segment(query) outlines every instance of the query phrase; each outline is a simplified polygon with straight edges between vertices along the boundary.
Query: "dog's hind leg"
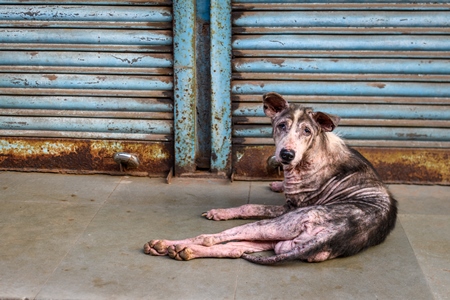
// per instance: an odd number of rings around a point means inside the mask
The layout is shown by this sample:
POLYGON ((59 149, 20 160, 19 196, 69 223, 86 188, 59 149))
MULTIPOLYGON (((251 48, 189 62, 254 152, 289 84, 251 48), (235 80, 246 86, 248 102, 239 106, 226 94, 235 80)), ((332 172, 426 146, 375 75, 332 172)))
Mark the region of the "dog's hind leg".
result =
POLYGON ((299 235, 292 239, 279 241, 274 248, 275 255, 268 257, 251 256, 245 253, 241 257, 247 260, 259 264, 273 264, 296 259, 309 262, 319 262, 331 259, 340 256, 345 256, 352 255, 364 249, 368 246, 368 232, 375 229, 374 225, 370 222, 357 222, 367 217, 367 213, 351 205, 341 205, 336 207, 324 207, 321 211, 317 210, 312 210, 307 213, 310 216, 304 224, 303 229, 299 235))
POLYGON ((215 245, 208 247, 200 245, 173 245, 168 248, 168 253, 170 257, 179 260, 189 260, 197 258, 205 258, 209 257, 222 258, 240 258, 245 253, 254 253, 273 249, 276 243, 277 242, 250 242, 245 241, 241 242, 233 242, 215 245))

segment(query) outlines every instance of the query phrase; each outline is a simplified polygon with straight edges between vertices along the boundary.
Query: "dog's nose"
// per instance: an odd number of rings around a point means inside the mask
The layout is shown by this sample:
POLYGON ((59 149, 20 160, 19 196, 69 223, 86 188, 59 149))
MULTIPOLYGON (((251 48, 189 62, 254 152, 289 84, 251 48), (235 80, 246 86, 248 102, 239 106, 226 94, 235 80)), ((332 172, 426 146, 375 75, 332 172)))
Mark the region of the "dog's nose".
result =
POLYGON ((295 157, 295 151, 293 150, 288 150, 284 148, 280 151, 280 156, 284 163, 285 162, 291 162, 295 157))

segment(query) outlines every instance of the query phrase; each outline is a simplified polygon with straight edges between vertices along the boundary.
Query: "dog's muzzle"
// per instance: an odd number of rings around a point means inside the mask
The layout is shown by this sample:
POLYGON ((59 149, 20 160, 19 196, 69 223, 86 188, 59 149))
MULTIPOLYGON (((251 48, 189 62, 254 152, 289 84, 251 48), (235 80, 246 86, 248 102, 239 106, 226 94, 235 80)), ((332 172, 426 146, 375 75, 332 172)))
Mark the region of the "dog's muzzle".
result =
POLYGON ((281 162, 284 164, 288 164, 294 160, 295 156, 295 152, 294 150, 290 150, 283 148, 282 150, 281 148, 280 154, 281 162))

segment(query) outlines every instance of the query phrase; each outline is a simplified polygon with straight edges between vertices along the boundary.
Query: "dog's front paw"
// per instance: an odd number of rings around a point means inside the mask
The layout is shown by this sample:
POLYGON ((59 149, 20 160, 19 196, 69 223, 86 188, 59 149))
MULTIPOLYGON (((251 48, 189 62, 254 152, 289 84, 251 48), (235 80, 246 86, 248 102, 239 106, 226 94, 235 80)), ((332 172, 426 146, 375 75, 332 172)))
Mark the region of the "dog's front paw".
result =
POLYGON ((144 253, 147 254, 155 256, 160 256, 167 255, 168 253, 168 247, 164 241, 162 240, 151 240, 151 241, 145 244, 144 247, 144 253))
POLYGON ((214 220, 216 221, 223 220, 227 220, 230 218, 228 214, 226 209, 213 209, 206 212, 202 213, 202 216, 210 220, 214 220))
POLYGON ((280 192, 280 193, 284 191, 284 182, 282 181, 278 181, 270 183, 270 189, 274 192, 280 192))

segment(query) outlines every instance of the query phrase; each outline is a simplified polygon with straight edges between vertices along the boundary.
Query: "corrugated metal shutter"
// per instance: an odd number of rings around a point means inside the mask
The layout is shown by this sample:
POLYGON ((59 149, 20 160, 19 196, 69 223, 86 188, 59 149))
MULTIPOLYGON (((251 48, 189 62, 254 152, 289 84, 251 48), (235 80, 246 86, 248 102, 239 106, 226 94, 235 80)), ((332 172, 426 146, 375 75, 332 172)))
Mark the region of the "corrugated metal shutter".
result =
POLYGON ((0 161, 0 167, 4 169, 27 168, 46 169, 45 163, 50 164, 49 168, 74 168, 97 171, 109 171, 117 168, 111 157, 113 152, 122 151, 137 152, 143 161, 142 172, 166 172, 173 155, 173 66, 172 43, 172 9, 170 0, 136 1, 110 1, 36 1, 4 1, 0 6, 0 129, 2 157, 0 161), (87 148, 92 161, 90 166, 71 166, 68 162, 52 165, 56 158, 63 159, 58 151, 81 154, 81 148, 87 148), (31 162, 31 156, 23 153, 28 152, 41 159, 41 166, 31 162), (56 154, 46 160, 43 156, 50 151, 48 147, 55 148, 56 154))
POLYGON ((449 1, 436 1, 430 3, 371 1, 294 1, 257 1, 235 0, 232 6, 233 41, 232 79, 234 167, 237 177, 268 176, 274 175, 262 165, 255 166, 254 155, 269 157, 273 152, 271 134, 270 121, 264 116, 261 104, 261 95, 272 90, 286 96, 288 101, 301 103, 325 111, 339 115, 343 118, 337 131, 349 144, 358 148, 375 163, 385 179, 392 182, 450 182, 448 169, 450 142, 450 9, 449 1))

